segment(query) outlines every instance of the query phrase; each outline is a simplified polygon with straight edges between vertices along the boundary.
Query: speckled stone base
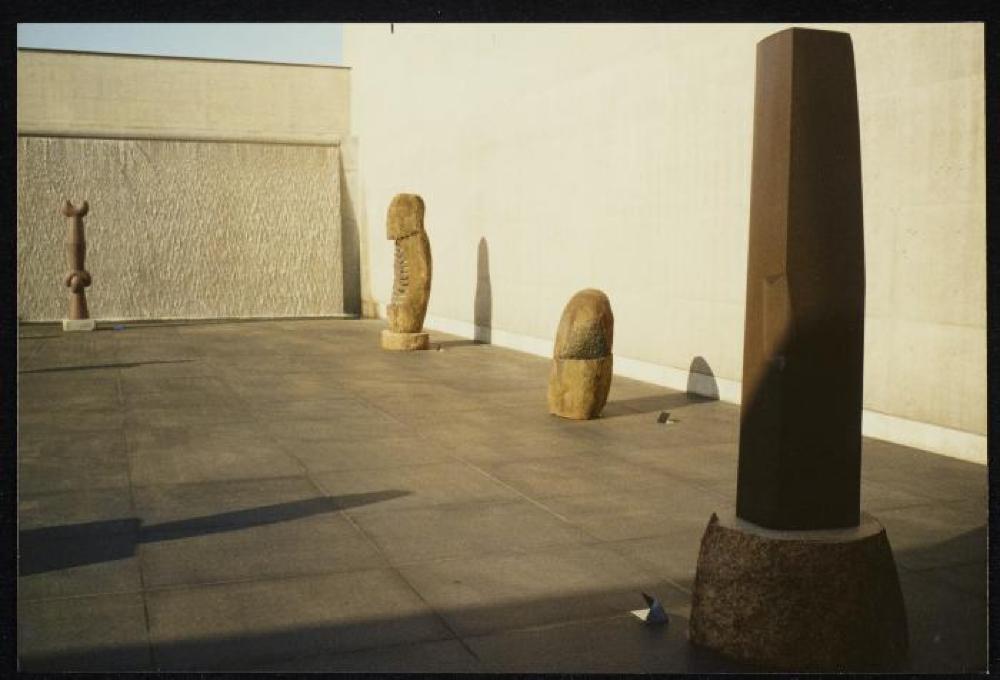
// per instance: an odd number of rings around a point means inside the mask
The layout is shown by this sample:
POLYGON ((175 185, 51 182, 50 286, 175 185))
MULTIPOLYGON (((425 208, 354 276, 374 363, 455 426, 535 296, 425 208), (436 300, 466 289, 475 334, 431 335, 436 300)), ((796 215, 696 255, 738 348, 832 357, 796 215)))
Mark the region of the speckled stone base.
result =
POLYGON ((768 668, 797 671, 890 670, 905 660, 908 644, 906 616, 898 576, 886 532, 877 520, 864 513, 859 528, 812 531, 779 531, 766 529, 732 516, 721 519, 713 514, 701 543, 693 594, 689 633, 691 642, 738 660, 768 668))
POLYGON ((386 350, 402 351, 423 350, 428 349, 429 345, 429 334, 423 332, 413 333, 397 333, 385 328, 381 334, 381 347, 386 350))
POLYGON ((63 331, 71 332, 72 331, 94 331, 96 328, 96 321, 93 319, 63 319, 62 324, 63 331))

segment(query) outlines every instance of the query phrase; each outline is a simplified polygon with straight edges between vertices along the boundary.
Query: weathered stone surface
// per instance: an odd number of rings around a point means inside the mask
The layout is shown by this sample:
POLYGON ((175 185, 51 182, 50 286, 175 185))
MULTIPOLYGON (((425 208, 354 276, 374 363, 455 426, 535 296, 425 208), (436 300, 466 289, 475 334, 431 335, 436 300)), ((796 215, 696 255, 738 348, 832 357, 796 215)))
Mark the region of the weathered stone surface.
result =
POLYGON ((427 349, 429 346, 429 335, 423 332, 413 333, 398 333, 388 329, 383 329, 381 335, 380 344, 383 349, 389 350, 406 351, 427 349))
POLYGON ((595 289, 584 289, 573 296, 564 308, 555 340, 553 364, 550 372, 548 392, 548 405, 550 413, 572 419, 589 419, 597 417, 605 405, 613 374, 612 346, 614 321, 609 300, 603 292, 595 289))
POLYGON ((393 199, 388 209, 387 222, 387 237, 395 241, 394 281, 391 301, 387 308, 387 315, 390 328, 394 333, 420 333, 428 305, 432 273, 432 263, 429 242, 424 227, 424 202, 420 196, 413 194, 398 194, 393 199))
POLYGON ((88 214, 89 208, 88 202, 84 200, 80 208, 75 208, 70 201, 66 200, 62 207, 62 214, 69 219, 67 238, 65 244, 69 270, 64 279, 64 285, 70 289, 71 293, 68 320, 82 320, 90 318, 84 289, 92 284, 92 278, 90 272, 86 271, 84 263, 86 251, 83 217, 88 214))
POLYGON ((735 659, 777 669, 804 671, 882 670, 896 667, 906 656, 908 636, 904 606, 892 552, 883 526, 867 514, 855 528, 805 531, 771 531, 731 516, 721 520, 713 514, 702 540, 692 598, 690 638, 693 643, 706 646, 735 659))
POLYGON ((794 28, 771 35, 757 45, 757 63, 737 501, 737 516, 769 528, 812 529, 857 526, 860 509, 860 471, 865 279, 858 110, 852 46, 849 34, 794 28))
POLYGON ((613 359, 610 355, 599 359, 554 359, 550 372, 548 392, 548 404, 550 413, 566 418, 581 420, 596 418, 602 410, 607 400, 613 373, 613 359))

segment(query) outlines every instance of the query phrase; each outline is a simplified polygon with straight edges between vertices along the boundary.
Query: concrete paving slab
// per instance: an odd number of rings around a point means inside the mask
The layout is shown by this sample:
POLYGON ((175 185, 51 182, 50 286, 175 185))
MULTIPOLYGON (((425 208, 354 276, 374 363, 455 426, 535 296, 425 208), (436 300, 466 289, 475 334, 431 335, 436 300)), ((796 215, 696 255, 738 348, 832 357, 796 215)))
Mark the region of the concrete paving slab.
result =
POLYGON ((594 496, 612 492, 633 493, 652 488, 662 489, 672 481, 660 472, 598 454, 535 459, 496 464, 482 464, 482 468, 492 476, 532 498, 540 499, 565 496, 582 495, 594 496))
POLYGON ((498 503, 470 503, 403 510, 391 512, 351 514, 354 520, 376 543, 390 562, 397 565, 426 560, 534 550, 543 548, 594 542, 589 536, 528 501, 498 503))
POLYGON ((277 672, 378 673, 475 673, 485 671, 481 663, 460 640, 441 640, 428 642, 389 646, 340 654, 325 654, 296 658, 267 666, 265 670, 277 672))
POLYGON ((981 672, 987 669, 987 610, 985 598, 972 597, 957 589, 941 583, 926 575, 900 568, 900 579, 908 620, 910 647, 908 671, 924 673, 950 669, 954 672, 981 672))
POLYGON ((65 407, 49 411, 32 408, 19 409, 18 418, 18 439, 33 441, 58 433, 66 435, 99 430, 120 430, 126 422, 126 416, 119 406, 105 405, 94 405, 93 407, 83 406, 65 407))
MULTIPOLYGON (((700 539, 712 511, 726 511, 735 499, 739 407, 617 377, 602 419, 570 422, 547 414, 545 396, 550 360, 432 332, 440 351, 389 353, 378 348, 383 321, 295 321, 129 324, 125 331, 65 335, 54 327, 23 327, 19 365, 20 603, 43 637, 20 649, 25 666, 58 669, 454 670, 661 672, 747 671, 686 644, 687 601, 700 539), (665 639, 623 611, 643 606, 635 588, 678 587, 665 639), (146 597, 157 645, 150 659, 145 620, 133 615, 146 597), (660 411, 670 411, 674 426, 656 423, 660 411), (75 617, 96 630, 75 633, 75 617)), ((862 501, 887 527, 903 579, 914 648, 911 670, 940 671, 982 668, 985 657, 985 528, 988 505, 985 467, 875 440, 864 440, 862 501)))
POLYGON ((205 528, 180 526, 145 531, 139 549, 145 583, 148 588, 266 579, 277 577, 351 571, 379 568, 389 566, 368 539, 331 504, 319 512, 268 524, 205 528))
POLYGON ((713 512, 722 513, 734 509, 734 501, 692 484, 673 483, 668 493, 661 487, 649 487, 631 492, 624 490, 543 498, 542 502, 546 507, 597 539, 604 541, 672 534, 683 531, 698 535, 704 531, 713 512))
POLYGON ((137 522, 99 522, 90 526, 64 527, 57 530, 25 530, 20 533, 18 549, 19 553, 18 600, 24 601, 127 592, 140 593, 144 588, 138 559, 137 522), (130 524, 133 530, 125 529, 130 524))
POLYGON ((278 442, 309 441, 353 440, 381 438, 399 438, 412 435, 412 428, 374 408, 361 404, 344 400, 335 407, 330 401, 327 417, 320 419, 291 419, 271 421, 264 421, 269 432, 278 442))
POLYGON ((34 436, 22 438, 18 450, 18 468, 19 490, 21 494, 49 493, 61 491, 114 488, 128 490, 129 474, 124 432, 119 429, 71 432, 39 430, 34 436))
POLYGON ((122 371, 120 382, 124 402, 126 406, 139 406, 159 403, 160 397, 147 395, 174 395, 187 396, 196 394, 221 400, 239 398, 233 388, 218 377, 205 375, 193 376, 162 376, 140 375, 130 370, 122 371))
MULTIPOLYGON (((627 613, 617 616, 475 637, 464 638, 466 642, 477 655, 488 672, 509 673, 679 673, 702 671, 690 661, 685 626, 674 616, 670 626, 647 626, 627 613)), ((719 664, 715 670, 727 669, 719 664)))
POLYGON ((345 381, 338 380, 335 376, 327 374, 301 373, 273 376, 257 374, 231 372, 226 374, 227 382, 238 395, 248 404, 263 410, 287 402, 295 404, 311 401, 326 401, 342 399, 354 399, 358 396, 349 390, 345 381))
POLYGON ((279 510, 289 504, 324 499, 323 493, 304 475, 283 478, 240 480, 191 484, 171 484, 133 488, 136 514, 144 526, 193 521, 205 526, 242 526, 271 518, 278 520, 286 516, 279 510))
POLYGON ((405 490, 407 494, 378 503, 351 508, 348 512, 353 517, 363 514, 388 512, 446 504, 459 504, 471 502, 497 502, 521 500, 519 494, 464 463, 451 461, 378 469, 366 468, 315 474, 311 476, 323 491, 332 497, 347 496, 376 492, 388 488, 405 490))
MULTIPOLYGON (((646 567, 680 589, 690 593, 693 589, 694 578, 701 541, 705 527, 699 529, 693 526, 688 528, 676 529, 671 525, 667 533, 640 538, 609 541, 600 545, 606 549, 613 550, 646 567)), ((704 523, 707 528, 707 519, 704 523)))
POLYGON ((21 413, 43 412, 51 416, 52 412, 64 409, 84 410, 116 408, 122 405, 116 369, 110 375, 104 372, 87 371, 82 374, 76 373, 71 377, 56 372, 36 373, 21 373, 18 377, 18 406, 21 413))
POLYGON ((980 561, 986 553, 987 538, 986 517, 977 512, 978 502, 960 501, 953 503, 933 503, 920 506, 881 511, 875 515, 886 529, 897 564, 910 569, 922 569, 957 565, 980 561))
POLYGON ((129 494, 115 488, 89 488, 77 490, 39 494, 18 494, 18 530, 22 531, 56 526, 132 520, 135 516, 129 494))
POLYGON ((18 605, 18 642, 21 670, 33 672, 82 671, 101 672, 153 670, 146 628, 143 598, 140 593, 124 594, 24 602, 18 605))
POLYGON ((262 665, 321 653, 349 651, 404 643, 446 639, 453 636, 402 579, 390 569, 344 573, 155 591, 147 594, 151 639, 159 668, 169 670, 254 669, 262 665))
POLYGON ((974 496, 985 500, 987 493, 986 466, 938 455, 929 455, 923 451, 865 437, 862 443, 862 478, 890 485, 898 490, 938 501, 964 500, 974 496))
POLYGON ((532 460, 542 458, 558 458, 566 456, 583 456, 604 455, 601 447, 585 435, 565 434, 561 433, 541 435, 530 433, 513 433, 508 437, 479 438, 450 444, 441 443, 456 457, 485 469, 492 466, 518 461, 532 460))
POLYGON ((257 422, 241 423, 221 423, 179 427, 131 426, 126 430, 132 483, 136 486, 160 485, 262 478, 289 477, 303 474, 303 468, 294 458, 280 448, 257 422))
POLYGON ((522 553, 427 562, 400 567, 401 574, 425 600, 445 618, 450 628, 463 637, 480 635, 501 631, 618 614, 643 606, 642 592, 653 592, 665 606, 684 607, 688 600, 688 595, 655 575, 643 565, 600 546, 570 546, 522 553))
POLYGON ((454 460, 451 450, 442 444, 418 437, 387 438, 352 440, 328 440, 324 441, 282 440, 280 445, 300 462, 312 475, 343 470, 380 469, 444 462, 454 460))

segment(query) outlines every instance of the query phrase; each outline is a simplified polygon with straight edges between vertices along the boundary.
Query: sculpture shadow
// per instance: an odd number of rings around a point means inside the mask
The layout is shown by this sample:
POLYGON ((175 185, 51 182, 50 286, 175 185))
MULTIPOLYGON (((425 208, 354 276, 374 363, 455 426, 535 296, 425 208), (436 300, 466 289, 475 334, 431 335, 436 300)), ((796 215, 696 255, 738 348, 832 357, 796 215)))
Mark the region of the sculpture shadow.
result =
MULTIPOLYGON (((913 565, 909 568, 919 569, 971 564, 981 561, 983 565, 982 588, 985 594, 987 575, 987 547, 988 541, 987 528, 984 524, 937 543, 900 550, 896 555, 897 564, 913 565)), ((872 513, 877 517, 877 513, 872 513)))
POLYGON ((19 574, 23 576, 127 558, 135 555, 138 544, 201 536, 274 524, 337 511, 409 495, 408 491, 387 490, 376 492, 344 495, 336 497, 319 497, 143 526, 141 519, 135 517, 29 529, 19 531, 19 574))
POLYGON ((710 366, 703 356, 695 356, 690 365, 686 389, 688 395, 693 395, 709 400, 719 400, 719 395, 718 385, 713 372, 710 366))
POLYGON ((608 407, 615 406, 614 410, 606 408, 600 418, 612 418, 654 412, 674 410, 695 404, 707 402, 712 400, 696 395, 677 392, 674 393, 634 398, 609 402, 608 407))
POLYGON ((476 342, 488 344, 491 342, 492 330, 492 293, 489 260, 489 250, 487 241, 484 237, 479 240, 477 255, 477 277, 474 301, 474 338, 476 342))
POLYGON ((191 359, 185 359, 181 360, 155 360, 139 362, 117 363, 93 365, 59 367, 25 370, 19 371, 20 374, 27 374, 90 370, 107 369, 134 368, 139 366, 161 364, 185 363, 195 361, 191 359))

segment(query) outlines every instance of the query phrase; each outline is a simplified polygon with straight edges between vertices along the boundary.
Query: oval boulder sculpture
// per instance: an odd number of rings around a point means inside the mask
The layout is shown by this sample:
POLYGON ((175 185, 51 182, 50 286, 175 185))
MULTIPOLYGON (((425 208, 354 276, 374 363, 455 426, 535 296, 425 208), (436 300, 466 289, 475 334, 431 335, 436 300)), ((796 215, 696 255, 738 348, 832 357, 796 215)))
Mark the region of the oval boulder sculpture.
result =
POLYGON ((432 267, 429 241, 424 228, 424 203, 421 197, 415 194, 396 194, 389 207, 387 217, 387 237, 395 241, 394 280, 392 298, 387 310, 389 329, 383 330, 381 340, 382 348, 390 350, 418 350, 428 348, 428 334, 421 331, 428 304, 431 283, 432 267))
POLYGON ((548 398, 549 412, 564 418, 583 420, 597 417, 605 405, 610 388, 613 370, 612 346, 614 321, 609 299, 601 290, 585 289, 576 293, 567 304, 562 315, 556 337, 553 362, 549 377, 548 398))

